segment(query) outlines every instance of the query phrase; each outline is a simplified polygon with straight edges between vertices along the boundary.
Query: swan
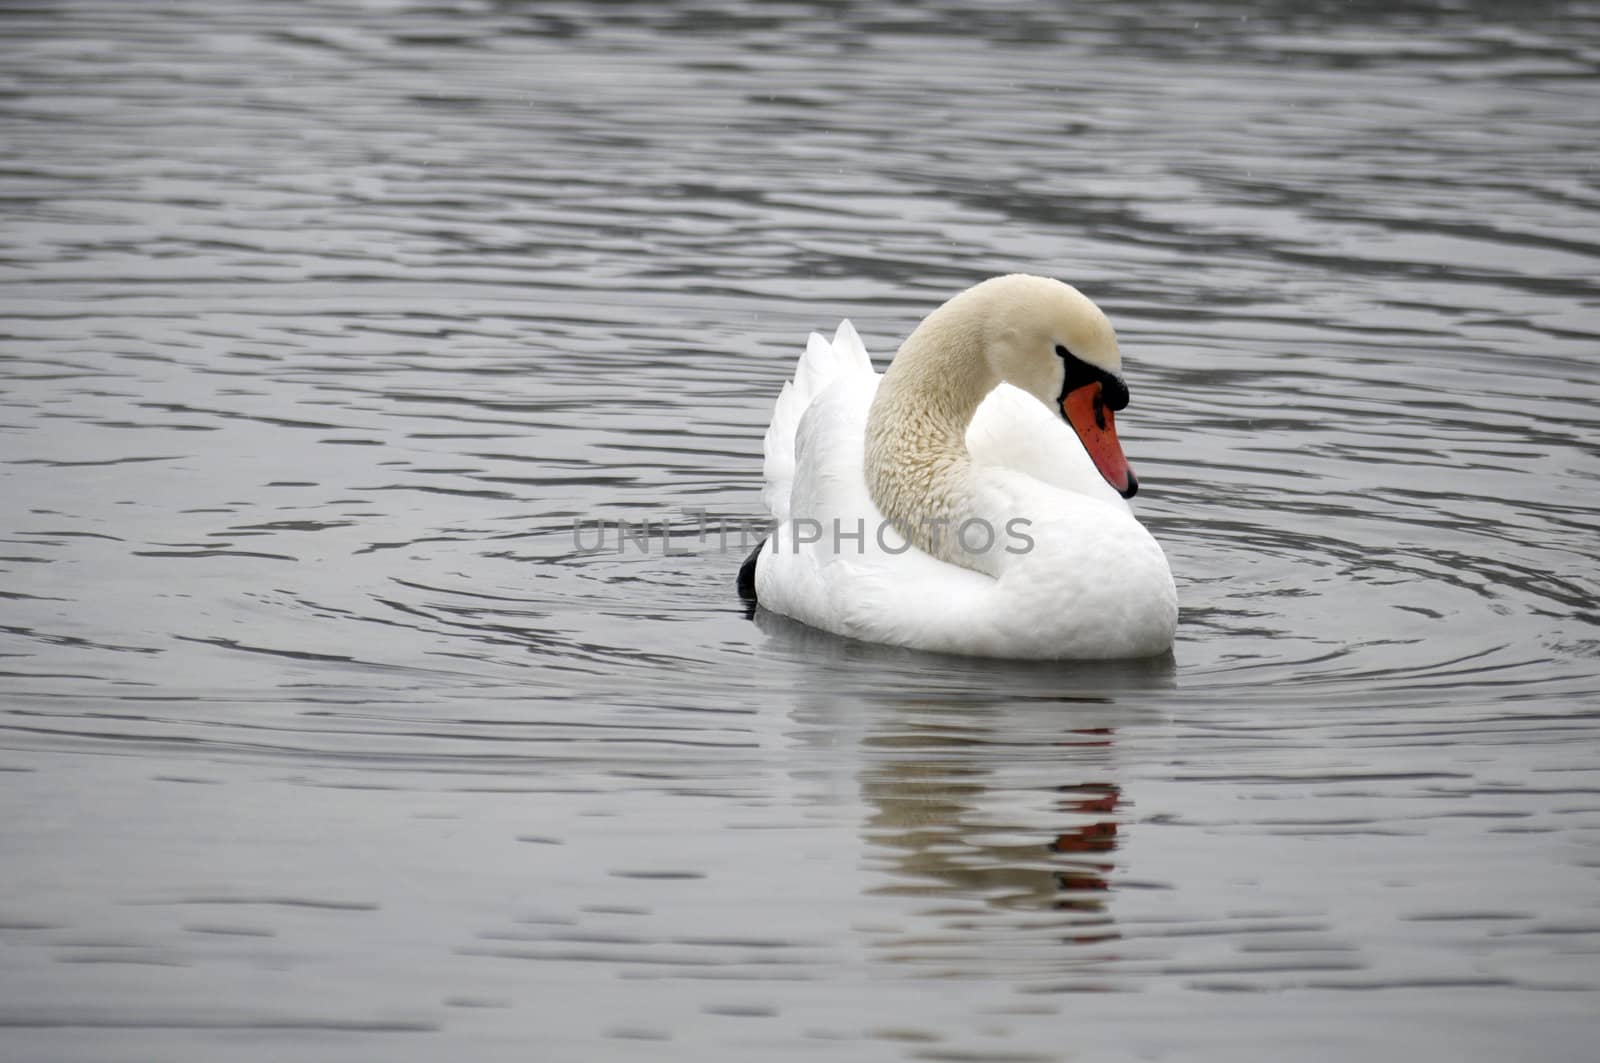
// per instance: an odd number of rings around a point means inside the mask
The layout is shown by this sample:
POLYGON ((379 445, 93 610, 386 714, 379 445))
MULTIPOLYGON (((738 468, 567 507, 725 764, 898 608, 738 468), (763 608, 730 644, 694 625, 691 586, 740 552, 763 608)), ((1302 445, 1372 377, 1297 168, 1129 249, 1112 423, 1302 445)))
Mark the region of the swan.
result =
POLYGON ((1114 413, 1129 403, 1116 336, 1104 313, 1080 291, 1055 279, 1016 274, 990 278, 950 298, 918 324, 880 376, 850 321, 841 322, 831 342, 815 332, 776 402, 764 443, 764 500, 776 524, 739 571, 738 592, 762 608, 851 639, 971 656, 1043 659, 1102 659, 1152 656, 1170 651, 1179 611, 1173 577, 1161 547, 1133 514, 1128 501, 1139 488, 1116 435, 1114 413))

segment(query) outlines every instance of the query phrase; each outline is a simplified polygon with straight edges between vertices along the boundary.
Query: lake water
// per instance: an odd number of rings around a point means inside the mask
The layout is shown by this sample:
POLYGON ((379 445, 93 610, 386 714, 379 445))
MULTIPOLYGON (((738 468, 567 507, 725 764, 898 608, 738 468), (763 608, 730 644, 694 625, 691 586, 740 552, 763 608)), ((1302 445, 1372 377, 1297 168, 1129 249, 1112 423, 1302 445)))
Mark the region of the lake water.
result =
POLYGON ((30 1061, 241 1060, 1591 1060, 1600 1026, 1600 152, 1600 7, 1590 3, 1345 10, 1328 4, 1098 4, 1067 19, 1030 4, 610 5, 382 0, 296 4, 96 1, 4 6, 0 23, 0 1056, 30 1061), (1133 401, 1118 423, 1143 487, 1136 507, 1168 551, 1183 609, 1171 659, 1109 666, 969 661, 848 643, 742 609, 732 579, 745 551, 715 530, 759 518, 760 436, 807 333, 852 318, 881 364, 925 311, 980 277, 1016 269, 1062 277, 1095 297, 1120 329, 1133 401), (614 533, 649 520, 648 551, 614 533))

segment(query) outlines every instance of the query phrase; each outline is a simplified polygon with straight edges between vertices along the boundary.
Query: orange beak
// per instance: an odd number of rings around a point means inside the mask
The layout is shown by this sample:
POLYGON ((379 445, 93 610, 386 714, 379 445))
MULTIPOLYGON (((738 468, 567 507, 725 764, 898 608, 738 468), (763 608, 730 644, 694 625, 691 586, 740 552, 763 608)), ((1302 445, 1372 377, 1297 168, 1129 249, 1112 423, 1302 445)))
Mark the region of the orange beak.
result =
POLYGON ((1138 490, 1138 482, 1123 452, 1115 430, 1113 411, 1105 401, 1102 382, 1097 381, 1077 387, 1066 394, 1061 401, 1061 410, 1103 478, 1124 498, 1132 498, 1138 490))

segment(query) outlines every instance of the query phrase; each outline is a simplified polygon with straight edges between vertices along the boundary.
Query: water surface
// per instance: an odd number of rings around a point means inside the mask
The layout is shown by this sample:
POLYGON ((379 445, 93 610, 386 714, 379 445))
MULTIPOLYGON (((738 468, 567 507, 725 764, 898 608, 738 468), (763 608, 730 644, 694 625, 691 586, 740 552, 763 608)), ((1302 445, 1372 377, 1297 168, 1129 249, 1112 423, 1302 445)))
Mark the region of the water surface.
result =
POLYGON ((142 4, 99 0, 0 10, 0 277, 0 1044, 31 1060, 388 1059, 1588 1059, 1600 1003, 1600 415, 1600 199, 1592 116, 1600 111, 1600 9, 1582 3, 1353 14, 1302 5, 1098 5, 1065 19, 1028 5, 533 5, 474 3, 142 4), (1120 329, 1134 403, 1118 420, 1143 486, 1137 507, 1170 556, 1184 613, 1171 660, 1094 666, 969 661, 847 643, 741 607, 731 583, 743 550, 699 529, 759 519, 760 435, 807 332, 850 316, 881 363, 928 308, 982 276, 1019 269, 1063 277, 1095 297, 1120 329), (579 550, 574 523, 611 528, 603 550, 579 550), (651 521, 648 551, 614 532, 651 521))

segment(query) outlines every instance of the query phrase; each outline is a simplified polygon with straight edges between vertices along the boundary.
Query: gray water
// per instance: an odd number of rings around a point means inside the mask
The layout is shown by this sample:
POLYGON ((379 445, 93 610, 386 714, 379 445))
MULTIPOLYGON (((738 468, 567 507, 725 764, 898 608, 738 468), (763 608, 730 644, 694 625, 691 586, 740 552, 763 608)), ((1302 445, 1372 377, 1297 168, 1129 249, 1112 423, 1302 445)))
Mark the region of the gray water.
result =
POLYGON ((1341 5, 1093 5, 1066 17, 1032 4, 549 5, 398 0, 303 4, 97 0, 0 7, 0 1056, 8 1060, 1585 1060, 1600 1029, 1600 367, 1600 8, 1591 3, 1347 10, 1341 5), (759 516, 760 436, 807 332, 852 318, 881 364, 924 312, 977 278, 1018 269, 1063 277, 1091 294, 1119 326, 1133 398, 1120 432, 1143 485, 1137 509, 1168 551, 1183 609, 1171 659, 1109 666, 968 661, 848 643, 742 609, 731 584, 744 550, 715 531, 759 516), (649 520, 648 553, 613 532, 649 520))

